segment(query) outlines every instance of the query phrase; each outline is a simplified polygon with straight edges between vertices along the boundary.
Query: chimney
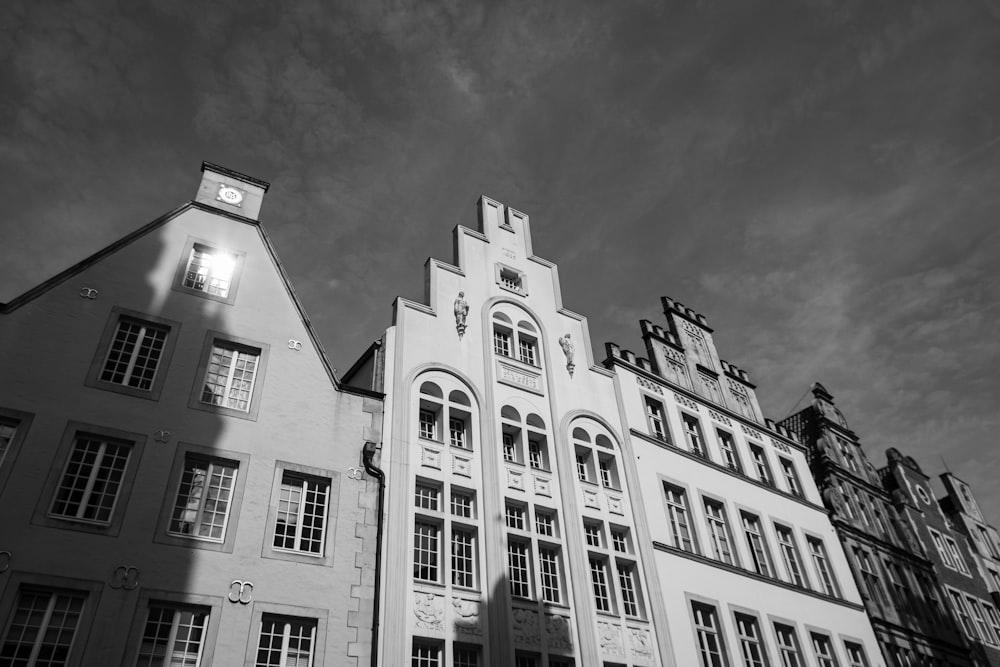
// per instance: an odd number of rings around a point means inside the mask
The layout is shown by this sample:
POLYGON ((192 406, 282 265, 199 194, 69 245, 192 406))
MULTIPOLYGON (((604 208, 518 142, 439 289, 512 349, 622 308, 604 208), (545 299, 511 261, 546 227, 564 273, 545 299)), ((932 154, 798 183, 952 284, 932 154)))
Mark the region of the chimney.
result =
POLYGON ((194 201, 256 221, 258 220, 263 197, 269 187, 268 183, 208 162, 202 162, 202 179, 194 201))

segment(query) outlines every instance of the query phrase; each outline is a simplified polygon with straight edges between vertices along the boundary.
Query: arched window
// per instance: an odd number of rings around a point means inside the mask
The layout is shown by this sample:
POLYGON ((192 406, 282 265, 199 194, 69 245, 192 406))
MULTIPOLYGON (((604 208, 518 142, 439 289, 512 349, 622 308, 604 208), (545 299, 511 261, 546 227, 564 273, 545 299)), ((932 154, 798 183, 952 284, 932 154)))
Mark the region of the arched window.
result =
POLYGON ((450 391, 447 401, 440 387, 433 382, 428 381, 421 384, 420 389, 418 427, 418 436, 422 439, 443 443, 459 448, 472 449, 471 424, 471 404, 467 395, 459 390, 450 391))
POLYGON ((541 358, 538 341, 538 331, 536 326, 524 319, 519 320, 515 326, 512 319, 504 313, 498 311, 493 314, 493 333, 494 353, 500 356, 510 358, 535 367, 541 367, 541 358))
POLYGON ((501 408, 501 434, 503 459, 506 463, 526 464, 533 469, 547 471, 551 469, 545 422, 538 414, 532 413, 522 420, 517 410, 508 405, 501 408))

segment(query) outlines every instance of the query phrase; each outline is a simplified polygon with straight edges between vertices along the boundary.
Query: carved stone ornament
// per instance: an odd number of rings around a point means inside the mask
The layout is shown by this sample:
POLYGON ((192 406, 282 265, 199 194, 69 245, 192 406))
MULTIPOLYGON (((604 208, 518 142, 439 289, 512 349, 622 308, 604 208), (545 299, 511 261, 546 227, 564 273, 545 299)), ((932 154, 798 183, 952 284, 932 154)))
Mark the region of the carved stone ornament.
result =
POLYGON ((719 413, 711 409, 708 410, 708 411, 711 418, 715 420, 728 426, 732 426, 731 420, 726 416, 719 413))
POLYGON ((424 629, 439 630, 443 630, 444 605, 444 596, 431 593, 416 592, 415 597, 414 614, 416 618, 416 627, 424 629))
POLYGON ((741 428, 744 433, 749 436, 758 440, 763 440, 763 437, 760 432, 745 425, 741 423, 741 428))
POLYGON ((692 410, 697 412, 699 408, 695 402, 680 394, 674 393, 675 399, 679 404, 692 410))
POLYGON ((304 344, 300 341, 292 339, 289 339, 287 342, 288 348, 295 351, 301 351, 304 344))
POLYGON ((423 447, 422 449, 421 464, 424 466, 436 469, 441 469, 441 454, 438 450, 428 447, 423 447))
POLYGON ((139 569, 133 566, 120 565, 113 570, 109 583, 110 587, 114 589, 122 589, 130 591, 138 587, 139 583, 139 569))
POLYGON ((638 656, 642 656, 646 658, 650 657, 652 654, 650 633, 648 629, 642 628, 628 627, 629 637, 630 649, 633 654, 638 656))
POLYGON ((99 293, 97 289, 86 287, 82 287, 79 293, 81 298, 92 300, 96 299, 99 293))
POLYGON ((550 648, 563 649, 572 649, 572 635, 570 622, 568 617, 548 613, 545 617, 545 628, 547 644, 550 648))
POLYGON ((623 655, 623 651, 621 633, 619 626, 605 621, 598 621, 598 628, 599 642, 602 652, 607 654, 618 655, 623 655))
POLYGON ((460 291, 454 302, 454 312, 456 324, 456 328, 460 341, 467 329, 467 317, 469 310, 469 306, 464 297, 464 292, 460 291))
POLYGON ((230 585, 228 600, 232 603, 238 603, 244 605, 249 604, 253 598, 252 592, 254 587, 253 583, 249 581, 233 580, 230 585))
POLYGON ((466 477, 472 477, 472 464, 470 458, 464 456, 452 455, 452 470, 454 474, 466 477))
POLYGON ((169 431, 160 429, 154 432, 154 441, 161 443, 165 443, 169 441, 172 435, 169 431))
POLYGON ((354 466, 352 466, 347 469, 347 476, 349 479, 360 480, 364 479, 364 469, 354 466))
POLYGON ((9 569, 10 563, 12 559, 12 555, 10 551, 0 551, 0 573, 6 572, 9 569))
POLYGON ((454 616, 454 626, 456 631, 467 634, 476 635, 481 635, 480 616, 480 602, 475 600, 471 600, 459 598, 453 598, 452 601, 454 616))
POLYGON ((515 608, 512 610, 513 616, 513 635, 515 643, 533 645, 540 644, 538 612, 524 609, 515 608))
POLYGON ((566 358, 566 367, 570 377, 572 377, 575 369, 574 357, 575 355, 575 346, 571 339, 570 333, 566 333, 563 337, 559 338, 558 342, 563 351, 566 358))

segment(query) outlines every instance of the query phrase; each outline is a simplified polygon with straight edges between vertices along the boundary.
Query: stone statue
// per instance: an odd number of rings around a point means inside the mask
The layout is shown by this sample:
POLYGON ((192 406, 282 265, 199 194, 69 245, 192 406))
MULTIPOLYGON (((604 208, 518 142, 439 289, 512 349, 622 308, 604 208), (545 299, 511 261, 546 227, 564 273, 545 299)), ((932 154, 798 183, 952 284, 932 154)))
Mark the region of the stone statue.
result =
POLYGON ((566 359, 566 368, 572 378, 575 367, 574 361, 575 347, 574 343, 572 342, 570 334, 566 333, 563 337, 559 338, 558 342, 564 352, 566 359))
POLYGON ((469 310, 469 306, 464 297, 464 291, 460 291, 454 303, 454 311, 456 323, 456 327, 460 340, 463 336, 467 327, 467 317, 469 310))

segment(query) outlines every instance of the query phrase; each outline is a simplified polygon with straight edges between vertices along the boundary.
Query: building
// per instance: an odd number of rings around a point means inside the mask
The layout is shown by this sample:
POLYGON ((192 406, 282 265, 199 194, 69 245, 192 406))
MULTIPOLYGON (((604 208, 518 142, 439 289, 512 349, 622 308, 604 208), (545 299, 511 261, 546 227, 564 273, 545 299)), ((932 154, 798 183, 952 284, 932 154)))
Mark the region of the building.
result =
POLYGON ((791 432, 762 416, 755 389, 746 372, 719 358, 713 333, 704 316, 664 296, 665 328, 642 320, 641 330, 646 359, 608 343, 606 366, 615 372, 621 412, 636 470, 633 497, 644 540, 652 543, 654 556, 649 562, 651 612, 661 638, 668 631, 675 665, 708 667, 780 665, 786 667, 810 665, 863 667, 882 665, 876 640, 844 554, 809 471, 806 449, 791 432))
POLYGON ((612 373, 593 361, 586 320, 562 307, 557 268, 533 253, 528 216, 483 196, 477 229, 455 228, 453 264, 430 259, 425 266, 426 295, 422 303, 398 298, 384 341, 345 375, 345 380, 378 388, 378 368, 384 359, 385 441, 381 462, 388 475, 379 650, 380 664, 425 667, 490 665, 494 667, 639 666, 672 664, 665 626, 655 625, 647 584, 653 545, 641 535, 636 507, 635 464, 620 418, 612 373))
POLYGON ((929 479, 915 462, 894 449, 888 450, 888 466, 878 470, 869 462, 859 440, 825 388, 817 382, 812 389, 812 405, 781 422, 810 448, 810 469, 820 489, 865 600, 865 604, 883 652, 892 665, 997 665, 1000 657, 997 653, 1000 621, 986 586, 973 567, 965 537, 954 529, 933 496, 929 479))
POLYGON ((995 527, 987 523, 969 486, 949 472, 939 476, 946 491, 946 496, 938 499, 939 504, 953 526, 963 533, 971 547, 971 552, 979 574, 985 582, 995 604, 1000 604, 1000 535, 995 527))
POLYGON ((0 663, 12 665, 352 665, 370 662, 379 482, 365 473, 380 437, 381 395, 339 383, 258 219, 267 183, 206 163, 197 197, 0 307, 0 663))

